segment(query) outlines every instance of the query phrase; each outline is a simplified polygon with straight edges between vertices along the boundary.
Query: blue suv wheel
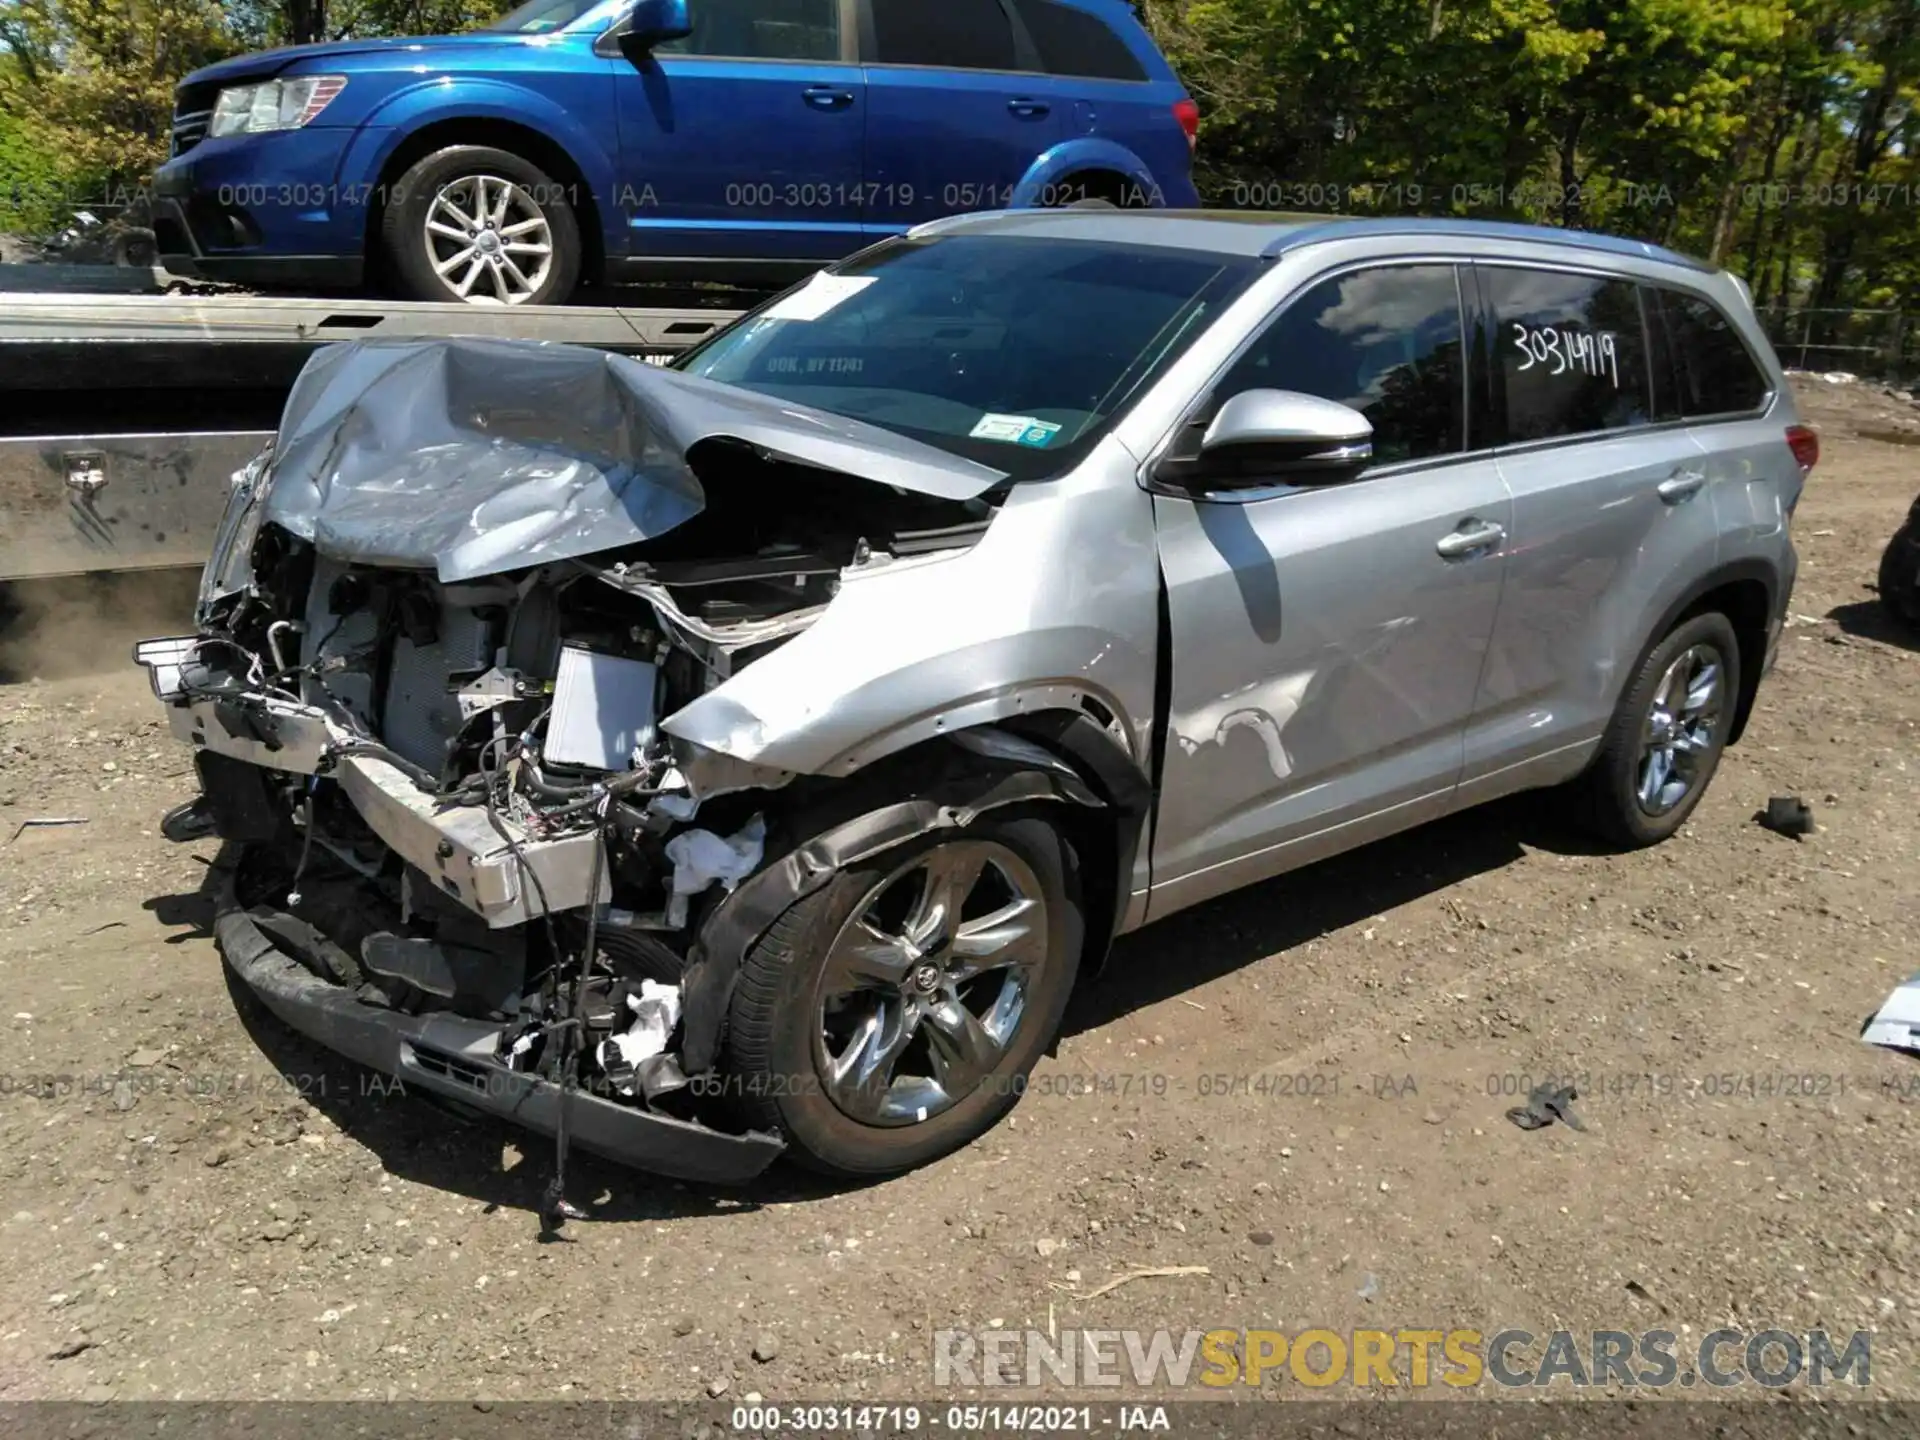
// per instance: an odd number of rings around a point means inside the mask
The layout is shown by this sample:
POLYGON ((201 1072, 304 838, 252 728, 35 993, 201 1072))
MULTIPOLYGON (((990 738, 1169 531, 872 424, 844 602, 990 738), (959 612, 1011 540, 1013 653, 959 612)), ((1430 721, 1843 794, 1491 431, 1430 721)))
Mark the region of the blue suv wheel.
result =
POLYGON ((487 146, 455 145, 430 154, 407 170, 388 199, 381 226, 381 242, 397 285, 409 299, 507 305, 560 303, 569 297, 582 273, 580 229, 565 187, 530 162, 509 152, 487 146))

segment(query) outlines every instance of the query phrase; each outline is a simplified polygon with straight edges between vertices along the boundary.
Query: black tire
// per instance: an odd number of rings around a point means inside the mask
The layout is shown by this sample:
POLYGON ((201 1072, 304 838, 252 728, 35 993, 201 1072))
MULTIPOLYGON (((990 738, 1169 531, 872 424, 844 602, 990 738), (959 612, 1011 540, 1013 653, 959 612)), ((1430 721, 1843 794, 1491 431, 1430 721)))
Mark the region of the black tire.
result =
MULTIPOLYGON (((959 1148, 991 1129, 1019 1100, 1031 1070, 1053 1039, 1075 980, 1084 930, 1074 858, 1057 831, 1042 819, 985 817, 963 830, 935 832, 849 869, 784 914, 746 955, 731 1005, 724 1067, 726 1087, 739 1101, 747 1122, 783 1133, 790 1158, 806 1168, 842 1179, 872 1178, 905 1171, 959 1148), (834 940, 894 875, 908 874, 942 846, 984 842, 1004 849, 1026 865, 1045 902, 1045 958, 1028 984, 1024 1009, 995 1064, 971 1091, 925 1119, 878 1123, 854 1116, 837 1101, 818 1049, 827 958, 834 940)), ((904 1070, 915 1054, 911 1048, 897 1064, 904 1070)))
POLYGON ((1579 783, 1584 820, 1598 836, 1624 849, 1643 848, 1666 840, 1682 826, 1707 789, 1720 761, 1741 691, 1740 651, 1730 620, 1716 611, 1687 618, 1645 653, 1624 690, 1595 759, 1579 783), (1721 669, 1717 715, 1708 744, 1688 752, 1689 783, 1684 795, 1667 809, 1655 811, 1641 802, 1643 739, 1658 687, 1670 668, 1690 649, 1707 645, 1717 652, 1721 669))
MULTIPOLYGON (((514 203, 545 220, 550 236, 551 263, 524 298, 510 303, 553 304, 563 303, 578 285, 582 267, 582 247, 573 187, 555 180, 536 165, 516 154, 488 146, 454 145, 427 156, 405 171, 388 197, 381 224, 381 240, 394 280, 406 299, 500 304, 500 287, 515 295, 521 288, 511 275, 488 263, 471 287, 476 292, 487 287, 486 298, 461 294, 453 280, 466 279, 466 269, 451 270, 453 281, 437 273, 426 230, 428 214, 441 195, 454 188, 487 180, 511 182, 520 192, 514 203)), ((450 251, 459 242, 445 241, 450 251)))
POLYGON ((1881 604, 1892 617, 1907 627, 1920 629, 1920 535, 1910 523, 1902 526, 1891 539, 1880 560, 1877 581, 1881 604))

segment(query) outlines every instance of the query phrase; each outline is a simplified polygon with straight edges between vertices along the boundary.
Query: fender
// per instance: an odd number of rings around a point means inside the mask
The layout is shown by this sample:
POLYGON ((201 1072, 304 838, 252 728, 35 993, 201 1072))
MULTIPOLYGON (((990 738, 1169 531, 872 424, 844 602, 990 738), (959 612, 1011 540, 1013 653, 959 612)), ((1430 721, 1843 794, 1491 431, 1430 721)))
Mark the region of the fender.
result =
MULTIPOLYGON (((1115 693, 1086 673, 1104 652, 1117 671, 1151 662, 1127 652, 1123 638, 1078 626, 1003 637, 920 657, 817 705, 794 704, 806 694, 783 686, 777 694, 790 703, 780 711, 751 709, 745 698, 769 693, 750 689, 738 697, 724 683, 660 722, 662 733, 758 765, 800 774, 847 776, 923 741, 1021 715, 1059 709, 1109 715, 1118 727, 1121 748, 1131 757, 1142 739, 1145 716, 1134 716, 1115 693)), ((772 660, 799 670, 831 653, 810 630, 759 663, 756 683, 773 677, 772 660)))
POLYGON ((1039 156, 1014 189, 1009 208, 1032 207, 1043 203, 1046 189, 1077 173, 1093 170, 1111 171, 1122 175, 1139 188, 1153 206, 1162 208, 1166 203, 1164 193, 1148 167, 1132 151, 1112 140, 1093 136, 1082 136, 1059 143, 1039 156))
POLYGON ((817 804, 779 821, 784 850, 727 895, 699 928, 683 977, 684 1023, 681 1064, 688 1076, 704 1073, 715 1064, 735 982, 746 952, 787 909, 829 883, 842 869, 933 830, 970 825, 982 813, 1017 803, 1047 803, 1102 809, 1103 801, 1064 760, 1052 756, 1041 768, 1034 762, 1048 753, 1033 742, 1003 734, 1000 743, 956 745, 944 752, 909 756, 917 794, 909 800, 887 800, 902 793, 891 767, 881 767, 823 795, 817 804))
MULTIPOLYGON (((1736 582, 1759 581, 1767 595, 1766 618, 1769 628, 1781 618, 1790 596, 1790 584, 1783 585, 1782 576, 1773 561, 1758 557, 1748 557, 1719 565, 1700 578, 1667 607, 1654 625, 1645 630, 1643 649, 1671 630, 1681 617, 1712 591, 1736 582)), ((1743 662, 1742 688, 1726 743, 1731 746, 1741 737, 1753 706, 1761 676, 1757 665, 1749 675, 1743 662)))
POLYGON ((617 185, 616 161, 597 137, 554 100, 526 87, 496 78, 464 78, 451 88, 436 81, 424 82, 388 96, 366 117, 343 158, 340 169, 342 184, 376 185, 389 160, 408 139, 430 125, 466 119, 505 121, 538 132, 572 158, 602 217, 603 232, 617 185))

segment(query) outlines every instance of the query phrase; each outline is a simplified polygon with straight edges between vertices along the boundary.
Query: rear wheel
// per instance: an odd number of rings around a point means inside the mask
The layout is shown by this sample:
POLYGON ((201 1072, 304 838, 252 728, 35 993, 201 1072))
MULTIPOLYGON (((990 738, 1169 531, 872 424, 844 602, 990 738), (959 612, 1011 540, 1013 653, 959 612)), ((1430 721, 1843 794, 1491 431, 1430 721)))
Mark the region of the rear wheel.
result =
POLYGON ((401 289, 409 299, 494 305, 562 303, 575 288, 581 274, 581 239, 570 188, 516 154, 486 146, 456 145, 434 152, 408 169, 394 188, 382 220, 382 242, 401 289))
POLYGON ((993 1126, 1014 1105, 1056 1029, 1075 978, 1084 928, 1069 853, 1043 820, 988 818, 962 831, 929 835, 848 870, 789 910, 751 950, 743 963, 729 1019, 728 1082, 754 1123, 784 1132, 793 1158, 809 1168, 845 1177, 877 1176, 911 1168, 967 1144, 993 1126))
POLYGON ((1737 638, 1727 617, 1716 612, 1694 616, 1678 625, 1643 657, 1621 698, 1596 759, 1582 780, 1590 826, 1605 839, 1629 849, 1657 844, 1679 830, 1704 793, 1719 763, 1740 691, 1740 660, 1737 638))

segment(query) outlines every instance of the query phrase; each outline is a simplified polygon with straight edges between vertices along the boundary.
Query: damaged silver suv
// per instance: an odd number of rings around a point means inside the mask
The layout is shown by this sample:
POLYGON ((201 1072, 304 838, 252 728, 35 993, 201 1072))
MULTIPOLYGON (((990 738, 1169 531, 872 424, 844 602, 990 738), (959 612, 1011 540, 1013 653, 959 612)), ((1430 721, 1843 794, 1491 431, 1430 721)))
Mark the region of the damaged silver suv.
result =
POLYGON ((1564 783, 1599 831, 1625 847, 1662 841, 1685 821, 1750 712, 1796 575, 1790 518, 1818 451, 1736 280, 1640 243, 1502 225, 1054 211, 953 218, 883 243, 774 300, 665 369, 575 348, 490 342, 344 344, 321 352, 298 381, 272 449, 238 478, 202 591, 196 635, 141 646, 176 735, 195 746, 203 794, 166 818, 172 838, 223 837, 216 933, 228 965, 285 1022, 408 1085, 618 1159, 680 1177, 742 1181, 782 1154, 843 1177, 894 1173, 966 1144, 1013 1107, 1074 986, 1119 934, 1213 896, 1502 793, 1564 783))

